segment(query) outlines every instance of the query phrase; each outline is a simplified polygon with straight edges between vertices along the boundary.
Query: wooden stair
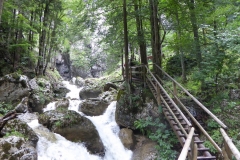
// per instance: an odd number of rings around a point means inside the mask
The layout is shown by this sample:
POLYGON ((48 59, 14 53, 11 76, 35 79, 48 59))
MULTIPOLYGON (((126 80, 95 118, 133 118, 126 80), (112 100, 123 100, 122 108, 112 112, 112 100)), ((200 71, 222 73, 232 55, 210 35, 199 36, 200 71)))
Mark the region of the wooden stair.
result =
MULTIPOLYGON (((161 103, 161 104, 163 111, 164 114, 174 132, 182 146, 183 146, 185 142, 187 137, 185 135, 177 122, 174 117, 176 117, 179 122, 180 122, 186 133, 190 132, 188 130, 190 127, 188 124, 181 115, 178 110, 172 102, 173 102, 172 98, 170 101, 169 96, 167 96, 160 88, 160 94, 169 107, 169 108, 163 103, 161 103), (171 114, 173 113, 174 115, 171 114), (170 107, 170 111, 169 109, 170 107)), ((197 144, 198 155, 197 159, 200 160, 216 160, 216 157, 211 155, 210 151, 209 153, 209 148, 207 148, 203 145, 204 141, 201 141, 198 134, 194 134, 193 138, 195 143, 197 144)), ((156 100, 160 97, 157 97, 156 84, 156 79, 151 79, 149 76, 147 81, 147 85, 152 92, 156 100)))

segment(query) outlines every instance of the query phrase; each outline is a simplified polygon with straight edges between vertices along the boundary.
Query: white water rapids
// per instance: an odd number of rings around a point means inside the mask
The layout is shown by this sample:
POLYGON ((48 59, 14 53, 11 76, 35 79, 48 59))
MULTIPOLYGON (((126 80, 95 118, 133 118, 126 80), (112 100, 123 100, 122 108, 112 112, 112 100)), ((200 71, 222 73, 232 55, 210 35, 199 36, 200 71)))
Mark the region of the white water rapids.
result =
MULTIPOLYGON (((105 156, 102 158, 98 156, 89 154, 87 150, 83 144, 77 143, 72 142, 65 139, 65 138, 58 134, 50 132, 48 130, 38 123, 38 120, 34 120, 29 123, 30 128, 31 126, 38 135, 39 139, 37 146, 38 156, 38 160, 131 160, 132 152, 124 147, 119 138, 118 135, 120 129, 119 128, 115 121, 115 116, 116 102, 112 102, 108 107, 104 114, 100 116, 90 117, 91 116, 86 116, 95 126, 100 136, 105 148, 105 156)), ((63 82, 70 91, 70 92, 65 96, 75 100, 70 100, 69 110, 73 110, 77 112, 82 115, 85 115, 78 111, 78 107, 81 102, 79 99, 79 92, 81 88, 78 88, 74 85, 69 84, 69 82, 65 81, 63 82)), ((55 102, 51 102, 44 111, 56 109, 54 108, 55 102)))

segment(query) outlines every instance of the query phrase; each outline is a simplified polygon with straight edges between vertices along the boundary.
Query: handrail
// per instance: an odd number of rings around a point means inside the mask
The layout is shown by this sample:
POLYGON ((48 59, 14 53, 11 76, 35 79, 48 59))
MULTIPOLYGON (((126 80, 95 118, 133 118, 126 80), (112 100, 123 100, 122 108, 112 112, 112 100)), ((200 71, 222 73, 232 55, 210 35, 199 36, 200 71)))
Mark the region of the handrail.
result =
POLYGON ((178 120, 176 116, 174 115, 173 111, 172 111, 167 103, 161 95, 161 98, 163 101, 165 105, 166 106, 173 117, 174 119, 177 123, 179 127, 180 129, 181 127, 181 130, 187 138, 187 133, 184 129, 182 125, 178 120))
POLYGON ((192 125, 189 121, 181 111, 176 104, 167 93, 166 91, 158 81, 149 69, 150 68, 148 68, 145 66, 147 70, 148 72, 149 70, 149 72, 154 79, 158 85, 166 95, 171 102, 178 111, 185 121, 186 121, 187 125, 191 127, 192 125))
POLYGON ((179 160, 185 160, 187 157, 189 147, 190 147, 194 132, 194 127, 191 127, 191 129, 188 135, 182 150, 180 155, 178 159, 179 160))
POLYGON ((169 75, 164 71, 157 65, 154 63, 154 64, 157 68, 161 70, 162 74, 163 73, 175 83, 190 97, 206 112, 220 125, 225 129, 227 129, 227 126, 213 114, 200 102, 191 94, 183 87, 169 75))
MULTIPOLYGON (((233 143, 231 139, 229 137, 224 130, 225 129, 220 128, 220 131, 226 143, 230 149, 232 153, 235 157, 237 160, 240 160, 240 153, 236 147, 233 143)), ((231 158, 233 157, 228 157, 231 158)))

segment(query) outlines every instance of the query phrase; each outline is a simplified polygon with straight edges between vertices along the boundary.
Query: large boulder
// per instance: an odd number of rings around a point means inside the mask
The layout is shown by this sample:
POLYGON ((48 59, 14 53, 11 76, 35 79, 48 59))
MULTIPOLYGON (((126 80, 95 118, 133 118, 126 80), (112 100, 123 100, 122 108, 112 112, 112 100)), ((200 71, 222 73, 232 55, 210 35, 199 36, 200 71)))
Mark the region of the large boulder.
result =
POLYGON ((84 100, 83 102, 79 104, 79 111, 80 111, 89 116, 98 116, 103 114, 107 107, 108 107, 109 103, 106 102, 106 101, 99 99, 87 99, 89 100, 84 100))
POLYGON ((66 95, 70 90, 66 88, 62 82, 61 83, 57 82, 56 82, 52 84, 54 96, 56 98, 62 98, 66 97, 66 95))
POLYGON ((18 118, 11 120, 7 122, 7 123, 3 128, 1 132, 3 135, 10 134, 11 136, 12 132, 14 134, 16 133, 14 132, 19 133, 22 135, 24 135, 25 140, 26 138, 26 143, 31 146, 36 147, 38 141, 38 137, 34 131, 29 127, 27 123, 18 118))
POLYGON ((87 86, 85 87, 80 91, 79 95, 80 99, 83 99, 81 100, 91 98, 95 98, 100 97, 98 96, 102 93, 101 89, 97 88, 91 88, 87 86))
POLYGON ((32 91, 29 97, 29 106, 33 112, 43 113, 43 109, 53 98, 52 86, 50 82, 42 78, 35 78, 29 81, 30 88, 32 89, 32 91))
POLYGON ((136 136, 137 143, 133 152, 133 154, 131 160, 153 160, 157 159, 158 155, 158 152, 156 148, 157 144, 157 143, 143 136, 136 136))
POLYGON ((80 142, 84 143, 88 150, 92 153, 98 154, 100 155, 104 155, 104 147, 99 135, 95 127, 91 121, 85 117, 82 116, 76 112, 70 110, 63 112, 56 110, 51 110, 53 111, 48 111, 39 116, 39 123, 40 123, 46 126, 50 130, 61 135, 67 139, 76 142, 80 142))
POLYGON ((145 97, 142 90, 136 89, 132 91, 132 94, 128 94, 123 90, 119 90, 118 92, 116 110, 115 115, 115 119, 117 124, 123 127, 130 128, 134 130, 137 128, 134 126, 134 122, 138 120, 143 120, 148 118, 149 117, 157 118, 159 115, 158 106, 151 100, 145 97))
POLYGON ((37 160, 37 153, 36 149, 32 146, 26 143, 26 141, 23 137, 13 136, 8 136, 10 137, 5 137, 0 139, 0 159, 3 160, 11 159, 16 160, 37 160))
POLYGON ((133 149, 134 144, 133 131, 130 129, 126 128, 122 128, 119 133, 119 137, 121 141, 125 148, 129 149, 133 149))
POLYGON ((27 77, 23 75, 21 75, 17 73, 13 73, 11 74, 5 75, 5 76, 0 78, 0 101, 11 102, 15 103, 20 102, 23 97, 25 97, 29 96, 30 92, 30 90, 28 82, 29 81, 27 77))

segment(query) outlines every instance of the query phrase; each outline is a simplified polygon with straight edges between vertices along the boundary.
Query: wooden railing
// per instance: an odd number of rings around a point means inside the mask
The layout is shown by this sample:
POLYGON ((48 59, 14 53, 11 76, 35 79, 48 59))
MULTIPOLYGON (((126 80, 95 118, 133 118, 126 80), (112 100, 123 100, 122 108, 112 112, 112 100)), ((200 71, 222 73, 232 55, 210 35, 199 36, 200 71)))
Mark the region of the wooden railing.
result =
MULTIPOLYGON (((240 160, 240 154, 236 147, 232 142, 228 135, 226 133, 224 129, 227 129, 227 126, 212 113, 199 101, 183 87, 169 75, 158 66, 156 64, 152 64, 166 77, 169 78, 173 85, 172 91, 169 87, 165 86, 163 88, 164 81, 159 77, 156 78, 154 74, 150 71, 148 67, 143 65, 138 67, 141 67, 141 74, 142 78, 144 81, 144 85, 146 85, 146 80, 150 77, 155 80, 156 84, 152 84, 157 92, 157 97, 156 99, 158 103, 159 103, 163 102, 167 107, 166 102, 164 102, 164 99, 160 94, 160 90, 164 92, 167 96, 169 96, 167 92, 164 88, 168 89, 168 92, 173 96, 174 100, 174 101, 169 97, 172 102, 176 108, 177 109, 179 109, 178 105, 186 112, 191 119, 192 121, 200 130, 212 144, 215 148, 225 160, 232 159, 232 156, 236 158, 238 160, 240 160), (178 89, 182 90, 189 97, 201 108, 221 126, 220 131, 224 139, 224 145, 222 149, 217 145, 217 144, 205 130, 188 110, 180 100, 178 97, 178 89), (147 76, 145 75, 149 75, 149 77, 147 76)), ((179 122, 179 126, 182 130, 184 134, 187 134, 187 139, 185 143, 182 151, 178 159, 179 160, 185 160, 187 156, 192 160, 196 159, 197 152, 196 150, 196 146, 197 145, 192 142, 192 138, 194 131, 194 129, 191 124, 181 110, 179 112, 191 128, 190 133, 189 131, 188 135, 179 122), (192 153, 188 155, 188 150, 190 146, 192 153)))

